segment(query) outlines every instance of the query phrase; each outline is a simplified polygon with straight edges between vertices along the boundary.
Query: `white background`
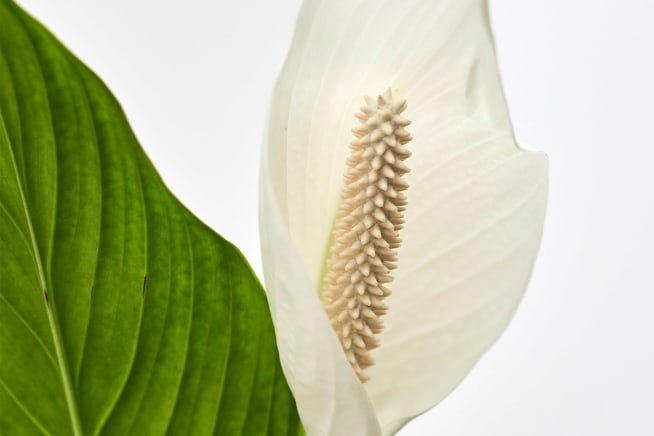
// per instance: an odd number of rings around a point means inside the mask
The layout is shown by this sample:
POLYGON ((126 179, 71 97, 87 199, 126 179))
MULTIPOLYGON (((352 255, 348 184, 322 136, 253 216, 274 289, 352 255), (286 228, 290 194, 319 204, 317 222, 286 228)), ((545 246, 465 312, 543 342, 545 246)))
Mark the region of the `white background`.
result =
MULTIPOLYGON (((542 248, 528 292, 509 329, 457 390, 436 408, 409 424, 400 435, 504 435, 508 436, 577 435, 654 435, 654 62, 654 2, 650 0, 605 1, 533 0, 490 1, 502 77, 519 141, 547 152, 551 160, 550 202, 542 248)), ((289 43, 300 0, 180 1, 143 1, 21 0, 21 4, 40 19, 105 80, 122 103, 141 142, 173 192, 203 220, 242 249, 257 273, 261 272, 256 211, 259 148, 271 90, 289 43)))

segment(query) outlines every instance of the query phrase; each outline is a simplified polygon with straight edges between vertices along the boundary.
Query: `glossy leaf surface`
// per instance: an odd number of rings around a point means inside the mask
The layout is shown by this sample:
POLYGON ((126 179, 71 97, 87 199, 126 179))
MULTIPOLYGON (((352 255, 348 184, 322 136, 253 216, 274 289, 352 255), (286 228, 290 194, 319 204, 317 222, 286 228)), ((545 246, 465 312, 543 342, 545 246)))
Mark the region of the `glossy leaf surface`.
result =
POLYGON ((39 24, 8 0, 0 0, 0 435, 75 435, 297 434, 299 424, 295 404, 282 374, 265 293, 240 252, 194 217, 166 188, 135 138, 120 107, 102 82, 39 24))

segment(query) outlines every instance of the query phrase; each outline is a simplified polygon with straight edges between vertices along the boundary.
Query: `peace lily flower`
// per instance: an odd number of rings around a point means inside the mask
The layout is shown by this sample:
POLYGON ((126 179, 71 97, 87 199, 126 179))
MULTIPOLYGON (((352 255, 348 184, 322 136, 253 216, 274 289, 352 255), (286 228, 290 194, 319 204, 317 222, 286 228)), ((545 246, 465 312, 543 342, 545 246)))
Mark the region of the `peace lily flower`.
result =
POLYGON ((506 327, 525 289, 538 250, 544 218, 547 186, 547 160, 544 154, 522 150, 515 143, 497 71, 485 0, 304 0, 291 48, 274 93, 261 167, 260 221, 265 279, 283 367, 308 435, 367 435, 392 434, 413 417, 436 405, 456 386, 506 327))

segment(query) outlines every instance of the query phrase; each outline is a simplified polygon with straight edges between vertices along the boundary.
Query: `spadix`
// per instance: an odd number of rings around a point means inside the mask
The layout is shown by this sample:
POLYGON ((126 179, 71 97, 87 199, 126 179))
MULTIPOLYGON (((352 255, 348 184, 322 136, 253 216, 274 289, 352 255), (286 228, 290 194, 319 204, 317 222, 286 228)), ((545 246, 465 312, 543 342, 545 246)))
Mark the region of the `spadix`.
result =
POLYGON ((380 346, 375 335, 381 332, 383 327, 381 316, 387 312, 388 307, 382 300, 390 294, 387 284, 392 281, 391 270, 397 267, 397 249, 401 243, 399 232, 404 222, 403 212, 408 202, 404 192, 408 186, 403 177, 409 170, 403 162, 411 153, 404 147, 412 138, 404 128, 411 123, 401 115, 407 107, 406 100, 393 98, 392 89, 375 98, 365 97, 366 104, 356 116, 361 124, 352 130, 357 139, 350 143, 351 154, 348 160, 334 234, 334 241, 323 286, 324 305, 332 326, 340 340, 348 360, 361 381, 368 380, 363 370, 375 363, 369 351, 380 346))

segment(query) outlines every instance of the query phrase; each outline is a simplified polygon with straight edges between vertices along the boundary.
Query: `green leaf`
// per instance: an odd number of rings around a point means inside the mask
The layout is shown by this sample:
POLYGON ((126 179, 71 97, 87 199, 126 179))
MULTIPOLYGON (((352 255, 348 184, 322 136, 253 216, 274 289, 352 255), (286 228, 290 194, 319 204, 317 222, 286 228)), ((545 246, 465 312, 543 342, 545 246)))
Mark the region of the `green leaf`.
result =
POLYGON ((0 0, 0 435, 130 435, 238 435, 297 435, 299 423, 295 404, 280 367, 268 306, 262 288, 239 251, 196 219, 166 188, 135 138, 120 107, 103 83, 40 25, 9 0, 0 0))

